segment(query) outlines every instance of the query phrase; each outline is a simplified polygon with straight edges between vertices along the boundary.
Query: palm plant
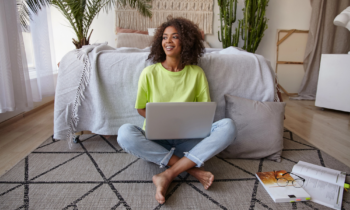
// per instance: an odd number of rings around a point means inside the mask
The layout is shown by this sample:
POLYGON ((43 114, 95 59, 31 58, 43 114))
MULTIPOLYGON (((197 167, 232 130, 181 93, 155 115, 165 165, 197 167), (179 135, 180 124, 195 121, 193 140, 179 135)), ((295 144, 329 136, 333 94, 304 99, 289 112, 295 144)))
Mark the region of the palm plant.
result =
POLYGON ((35 14, 42 8, 40 7, 51 5, 57 8, 69 22, 71 26, 76 34, 77 38, 75 40, 73 37, 73 43, 76 47, 78 49, 84 45, 88 45, 93 30, 91 30, 89 36, 88 35, 89 30, 93 20, 103 8, 107 12, 112 8, 114 3, 120 4, 124 6, 128 5, 133 8, 136 8, 143 16, 150 17, 152 16, 150 9, 151 7, 150 0, 17 0, 17 4, 20 15, 20 20, 23 30, 29 30, 29 23, 31 16, 31 12, 35 14))

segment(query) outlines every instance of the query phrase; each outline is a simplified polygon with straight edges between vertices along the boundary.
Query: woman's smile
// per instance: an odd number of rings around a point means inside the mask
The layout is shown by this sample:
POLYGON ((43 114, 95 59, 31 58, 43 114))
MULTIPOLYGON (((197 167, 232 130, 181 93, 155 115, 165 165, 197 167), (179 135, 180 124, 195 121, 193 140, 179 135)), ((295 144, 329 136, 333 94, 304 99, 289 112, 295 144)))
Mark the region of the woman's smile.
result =
POLYGON ((166 46, 166 51, 170 51, 174 49, 174 46, 166 46))
POLYGON ((179 35, 175 27, 171 26, 170 26, 166 28, 163 33, 162 46, 164 51, 167 56, 172 57, 179 57, 181 53, 181 47, 179 35))

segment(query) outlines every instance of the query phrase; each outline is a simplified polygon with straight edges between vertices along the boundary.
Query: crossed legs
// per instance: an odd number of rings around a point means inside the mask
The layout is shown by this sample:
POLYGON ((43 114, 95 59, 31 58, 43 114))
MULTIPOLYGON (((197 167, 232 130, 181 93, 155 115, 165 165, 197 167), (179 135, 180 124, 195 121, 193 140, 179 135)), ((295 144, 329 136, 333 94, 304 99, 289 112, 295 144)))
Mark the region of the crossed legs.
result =
POLYGON ((214 175, 207 171, 205 171, 201 168, 194 168, 197 164, 192 161, 186 157, 180 158, 175 155, 173 155, 168 162, 168 166, 172 166, 170 168, 159 174, 153 176, 152 180, 156 187, 156 192, 155 197, 157 201, 162 205, 165 201, 165 195, 169 186, 173 179, 181 173, 186 171, 200 181, 205 189, 208 189, 212 183, 214 179, 214 175))
POLYGON ((162 167, 167 165, 171 167, 160 174, 155 175, 152 179, 157 189, 156 192, 156 198, 159 203, 163 204, 165 201, 165 195, 168 188, 173 179, 181 173, 185 171, 197 178, 203 185, 205 189, 208 189, 214 180, 214 175, 200 168, 204 163, 206 161, 223 150, 234 141, 236 134, 235 125, 231 119, 223 119, 212 124, 211 134, 207 137, 203 139, 191 140, 171 140, 174 142, 172 143, 166 140, 152 141, 146 139, 144 131, 140 128, 130 124, 126 124, 120 127, 118 133, 118 143, 125 151, 138 157, 155 163, 162 167), (178 154, 180 150, 184 153, 184 157, 180 158, 182 154, 178 154), (176 149, 172 146, 173 144, 176 145, 176 149))
MULTIPOLYGON (((207 171, 206 171, 202 168, 193 167, 185 171, 197 179, 202 184, 205 189, 208 189, 211 185, 214 179, 214 176, 211 172, 207 171)), ((180 160, 180 158, 175 155, 174 154, 170 160, 169 159, 168 166, 172 166, 180 160)), ((189 160, 188 158, 184 157, 185 158, 188 160, 189 160)), ((195 163, 193 162, 191 161, 191 163, 195 163)), ((182 173, 181 171, 180 173, 182 173)))

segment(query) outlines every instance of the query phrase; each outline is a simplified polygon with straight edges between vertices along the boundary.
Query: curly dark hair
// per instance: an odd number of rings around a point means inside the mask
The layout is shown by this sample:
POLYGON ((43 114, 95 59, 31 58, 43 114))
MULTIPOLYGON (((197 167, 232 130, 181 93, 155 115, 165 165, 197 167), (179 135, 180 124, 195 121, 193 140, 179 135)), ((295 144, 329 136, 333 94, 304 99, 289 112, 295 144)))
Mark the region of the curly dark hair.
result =
POLYGON ((178 32, 181 48, 181 59, 180 63, 183 68, 187 65, 197 64, 200 57, 203 55, 205 47, 201 41, 202 40, 202 36, 198 26, 191 21, 187 19, 181 17, 173 18, 168 16, 168 20, 158 27, 154 37, 150 53, 147 60, 151 60, 155 63, 162 62, 166 60, 166 55, 163 49, 162 45, 163 33, 166 28, 170 26, 175 27, 178 32))

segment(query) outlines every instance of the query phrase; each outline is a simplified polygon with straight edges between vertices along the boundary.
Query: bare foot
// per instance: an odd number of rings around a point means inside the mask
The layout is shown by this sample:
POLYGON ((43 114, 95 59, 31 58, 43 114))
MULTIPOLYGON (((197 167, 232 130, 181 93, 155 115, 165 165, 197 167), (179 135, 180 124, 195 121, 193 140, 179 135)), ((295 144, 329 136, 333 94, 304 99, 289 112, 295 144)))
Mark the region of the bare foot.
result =
POLYGON ((204 169, 198 168, 194 168, 189 171, 188 172, 193 176, 198 179, 203 186, 206 190, 211 186, 214 180, 214 176, 211 172, 207 171, 202 170, 204 169))
POLYGON ((161 173, 153 176, 152 180, 156 187, 156 192, 155 197, 157 201, 161 204, 163 204, 165 201, 165 195, 168 188, 172 180, 170 177, 166 176, 164 172, 161 173))

